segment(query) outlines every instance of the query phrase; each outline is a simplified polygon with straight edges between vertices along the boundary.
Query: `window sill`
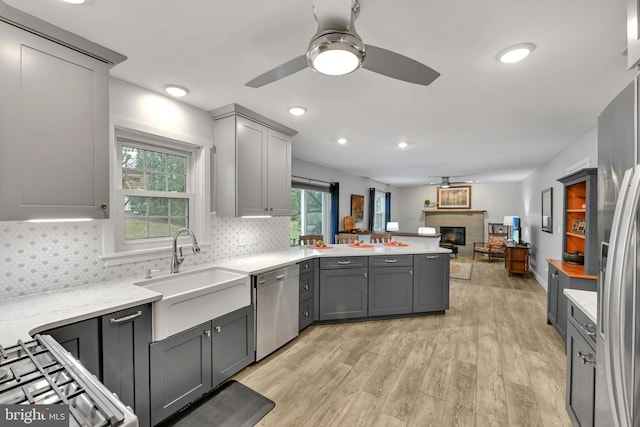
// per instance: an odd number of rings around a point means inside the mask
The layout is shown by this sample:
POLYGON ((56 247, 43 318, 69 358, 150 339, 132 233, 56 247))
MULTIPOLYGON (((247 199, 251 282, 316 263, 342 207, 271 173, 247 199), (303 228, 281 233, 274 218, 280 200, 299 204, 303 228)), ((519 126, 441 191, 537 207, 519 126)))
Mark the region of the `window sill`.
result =
MULTIPOLYGON (((146 249, 139 250, 105 254, 98 257, 103 261, 103 265, 107 267, 139 262, 168 258, 172 256, 172 247, 164 247, 160 248, 146 249)), ((209 252, 211 245, 209 241, 204 243, 198 243, 201 249, 201 253, 209 252)), ((179 245, 187 257, 191 252, 191 244, 179 245)))

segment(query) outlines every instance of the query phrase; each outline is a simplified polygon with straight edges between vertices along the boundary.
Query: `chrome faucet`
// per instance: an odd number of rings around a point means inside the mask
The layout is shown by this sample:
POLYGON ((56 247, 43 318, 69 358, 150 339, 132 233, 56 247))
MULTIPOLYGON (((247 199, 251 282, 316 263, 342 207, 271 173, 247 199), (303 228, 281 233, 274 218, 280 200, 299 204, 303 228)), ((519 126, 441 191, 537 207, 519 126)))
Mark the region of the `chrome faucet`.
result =
POLYGON ((181 265, 184 261, 184 257, 182 251, 182 247, 180 247, 178 252, 177 238, 182 234, 187 234, 191 237, 192 241, 192 249, 194 254, 199 253, 200 249, 196 238, 193 232, 188 228, 181 228, 174 234, 173 241, 173 252, 170 269, 171 273, 178 273, 181 265))

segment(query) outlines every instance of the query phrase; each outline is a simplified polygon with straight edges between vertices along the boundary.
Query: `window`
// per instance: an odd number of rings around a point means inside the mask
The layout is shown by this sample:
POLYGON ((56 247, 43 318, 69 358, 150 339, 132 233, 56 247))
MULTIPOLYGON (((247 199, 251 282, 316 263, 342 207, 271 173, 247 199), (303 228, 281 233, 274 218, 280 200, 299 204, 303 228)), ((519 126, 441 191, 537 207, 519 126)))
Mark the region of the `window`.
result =
MULTIPOLYGON (((105 241, 106 252, 111 245, 114 256, 120 252, 124 254, 134 251, 143 251, 150 254, 158 250, 166 250, 171 247, 172 237, 178 229, 185 227, 192 229, 201 242, 209 240, 202 233, 206 228, 206 219, 203 211, 205 202, 201 176, 204 169, 202 149, 196 146, 162 137, 126 129, 116 128, 116 143, 114 147, 114 163, 115 167, 114 186, 111 214, 113 219, 112 242, 105 241)), ((150 255, 144 259, 153 259, 150 255)))
POLYGON ((374 218, 373 231, 385 231, 386 227, 385 220, 385 199, 386 195, 382 192, 377 191, 375 192, 374 209, 374 218))
POLYGON ((189 154, 175 153, 165 150, 160 152, 157 148, 151 149, 146 149, 126 143, 120 144, 122 175, 122 190, 124 210, 124 241, 173 236, 178 229, 189 226, 189 208, 190 196, 187 192, 187 178, 189 154))
POLYGON ((299 243, 299 235, 316 234, 323 235, 324 239, 328 241, 329 227, 330 199, 328 186, 326 190, 322 189, 313 189, 292 188, 291 193, 291 202, 290 237, 292 246, 297 246, 299 243))

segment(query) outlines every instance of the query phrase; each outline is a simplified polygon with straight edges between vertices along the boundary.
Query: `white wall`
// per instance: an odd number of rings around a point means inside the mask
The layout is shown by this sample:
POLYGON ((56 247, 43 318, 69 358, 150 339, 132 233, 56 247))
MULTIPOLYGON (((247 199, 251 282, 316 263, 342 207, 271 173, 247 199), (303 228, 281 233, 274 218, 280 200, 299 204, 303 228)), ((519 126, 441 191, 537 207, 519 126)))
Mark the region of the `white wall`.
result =
POLYGON ((589 167, 597 167, 597 128, 594 127, 561 152, 556 154, 546 163, 537 169, 522 181, 522 200, 524 200, 524 207, 525 219, 522 224, 523 233, 527 235, 532 246, 530 267, 536 278, 546 289, 547 283, 547 264, 546 259, 562 259, 562 235, 564 217, 562 213, 563 207, 563 185, 556 180, 566 175, 576 164, 585 159, 590 159, 589 167), (549 187, 553 187, 553 233, 541 232, 541 191, 549 187))
MULTIPOLYGON (((478 210, 486 210, 485 219, 485 234, 486 232, 486 224, 490 222, 497 222, 502 223, 504 216, 520 216, 524 214, 521 190, 521 183, 483 183, 469 184, 471 188, 471 209, 478 210)), ((425 225, 425 215, 422 211, 424 207, 424 202, 426 198, 434 202, 437 201, 437 185, 425 185, 413 187, 395 187, 392 191, 392 204, 398 204, 392 207, 391 220, 399 222, 400 231, 417 232, 417 227, 425 225)), ((521 238, 526 241, 525 236, 521 238)))
POLYGON ((363 221, 356 224, 356 228, 369 228, 368 222, 369 196, 369 188, 372 187, 380 191, 392 191, 392 214, 394 210, 393 204, 394 202, 394 191, 391 186, 366 178, 353 175, 340 171, 315 164, 299 159, 293 157, 292 164, 292 175, 327 182, 339 182, 339 213, 340 229, 342 226, 342 219, 346 216, 351 216, 351 194, 364 195, 364 210, 363 221))

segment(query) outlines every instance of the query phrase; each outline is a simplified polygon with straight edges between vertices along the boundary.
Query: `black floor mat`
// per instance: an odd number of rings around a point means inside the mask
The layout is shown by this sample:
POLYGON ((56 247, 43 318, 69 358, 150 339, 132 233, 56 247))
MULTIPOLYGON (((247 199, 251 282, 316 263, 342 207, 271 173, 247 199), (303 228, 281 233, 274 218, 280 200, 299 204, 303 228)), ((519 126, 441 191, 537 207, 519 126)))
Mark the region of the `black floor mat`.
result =
POLYGON ((275 407, 275 403, 253 390, 234 380, 230 380, 191 406, 162 423, 162 426, 195 427, 209 426, 224 427, 249 427, 253 426, 275 407))

